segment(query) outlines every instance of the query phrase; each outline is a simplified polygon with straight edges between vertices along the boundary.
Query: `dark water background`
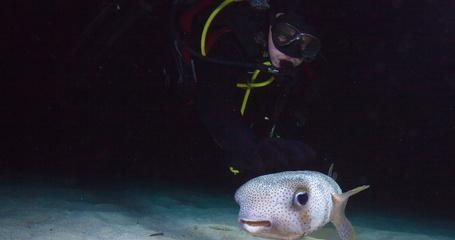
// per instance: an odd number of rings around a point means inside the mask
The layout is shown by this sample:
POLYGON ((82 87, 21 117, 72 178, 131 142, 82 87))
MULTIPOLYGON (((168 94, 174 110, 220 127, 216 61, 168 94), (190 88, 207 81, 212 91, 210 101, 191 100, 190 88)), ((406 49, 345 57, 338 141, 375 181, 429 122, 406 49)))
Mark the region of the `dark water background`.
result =
MULTIPOLYGON (((234 188, 241 181, 229 175, 219 157, 219 152, 191 107, 183 101, 178 91, 163 75, 163 68, 170 62, 167 20, 168 7, 165 1, 153 3, 153 15, 143 15, 130 4, 120 3, 121 8, 86 45, 77 47, 87 27, 109 2, 105 1, 74 1, 16 2, 6 5, 0 57, 2 142, 0 148, 0 179, 37 178, 80 184, 96 181, 165 180, 182 184, 203 184, 234 188), (118 38, 112 36, 126 22, 132 22, 118 38)), ((361 184, 370 184, 373 188, 363 194, 365 205, 372 208, 403 209, 413 213, 452 217, 455 190, 453 177, 455 154, 455 83, 454 58, 455 30, 454 4, 449 1, 423 1, 396 0, 383 3, 375 1, 318 1, 313 12, 323 27, 324 53, 328 61, 321 72, 323 76, 315 100, 308 105, 309 114, 305 137, 320 155, 319 162, 310 164, 308 168, 324 172, 335 161, 341 187, 348 188, 361 184)))

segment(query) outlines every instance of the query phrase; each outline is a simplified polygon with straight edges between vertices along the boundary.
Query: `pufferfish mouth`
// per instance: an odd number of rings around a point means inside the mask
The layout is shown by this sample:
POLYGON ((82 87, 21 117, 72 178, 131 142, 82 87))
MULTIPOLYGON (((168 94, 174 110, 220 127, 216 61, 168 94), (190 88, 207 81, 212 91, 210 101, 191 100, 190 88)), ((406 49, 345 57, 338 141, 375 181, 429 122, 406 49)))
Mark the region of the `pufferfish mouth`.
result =
POLYGON ((265 220, 251 220, 241 219, 238 221, 242 224, 254 227, 271 227, 271 221, 265 220))

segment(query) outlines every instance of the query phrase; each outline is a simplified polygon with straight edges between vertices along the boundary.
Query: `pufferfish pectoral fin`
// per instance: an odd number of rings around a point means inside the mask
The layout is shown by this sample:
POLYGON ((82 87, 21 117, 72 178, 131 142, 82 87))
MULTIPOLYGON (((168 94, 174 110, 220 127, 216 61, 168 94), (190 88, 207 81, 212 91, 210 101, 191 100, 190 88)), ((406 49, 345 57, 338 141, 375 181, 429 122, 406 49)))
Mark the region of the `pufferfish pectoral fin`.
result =
POLYGON ((332 194, 332 200, 334 204, 333 211, 331 215, 331 221, 335 226, 337 230, 339 237, 343 240, 356 240, 355 233, 352 225, 345 215, 345 208, 349 197, 362 191, 370 187, 368 185, 364 185, 356 188, 344 193, 340 194, 332 194))
POLYGON ((321 239, 310 237, 306 236, 308 237, 305 237, 301 240, 324 240, 326 239, 321 239))

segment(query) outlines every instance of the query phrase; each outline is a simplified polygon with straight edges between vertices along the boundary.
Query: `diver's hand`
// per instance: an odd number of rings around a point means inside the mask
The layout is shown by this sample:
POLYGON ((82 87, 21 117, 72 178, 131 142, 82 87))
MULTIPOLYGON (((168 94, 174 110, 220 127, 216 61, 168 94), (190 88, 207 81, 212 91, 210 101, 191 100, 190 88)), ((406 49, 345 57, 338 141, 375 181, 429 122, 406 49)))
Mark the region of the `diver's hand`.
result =
POLYGON ((266 138, 260 142, 259 147, 259 151, 261 158, 263 161, 266 169, 269 171, 296 170, 305 168, 306 164, 311 161, 316 157, 316 152, 310 147, 304 143, 300 141, 283 139, 275 138, 266 138))

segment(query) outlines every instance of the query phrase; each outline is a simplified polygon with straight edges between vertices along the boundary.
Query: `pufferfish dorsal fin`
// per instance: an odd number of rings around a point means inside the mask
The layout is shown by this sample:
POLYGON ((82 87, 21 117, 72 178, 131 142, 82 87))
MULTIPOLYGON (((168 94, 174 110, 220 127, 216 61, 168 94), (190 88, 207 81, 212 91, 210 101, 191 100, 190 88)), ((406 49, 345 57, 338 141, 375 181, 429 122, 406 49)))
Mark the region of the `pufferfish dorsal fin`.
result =
POLYGON ((329 176, 334 180, 338 179, 337 178, 337 173, 333 171, 334 169, 334 163, 332 163, 329 168, 328 173, 327 175, 329 176))
POLYGON ((356 240, 354 229, 352 225, 345 215, 345 208, 349 197, 362 191, 370 187, 367 184, 362 186, 358 187, 347 192, 339 194, 332 194, 332 199, 334 206, 331 215, 331 221, 335 226, 338 234, 341 240, 356 240))

